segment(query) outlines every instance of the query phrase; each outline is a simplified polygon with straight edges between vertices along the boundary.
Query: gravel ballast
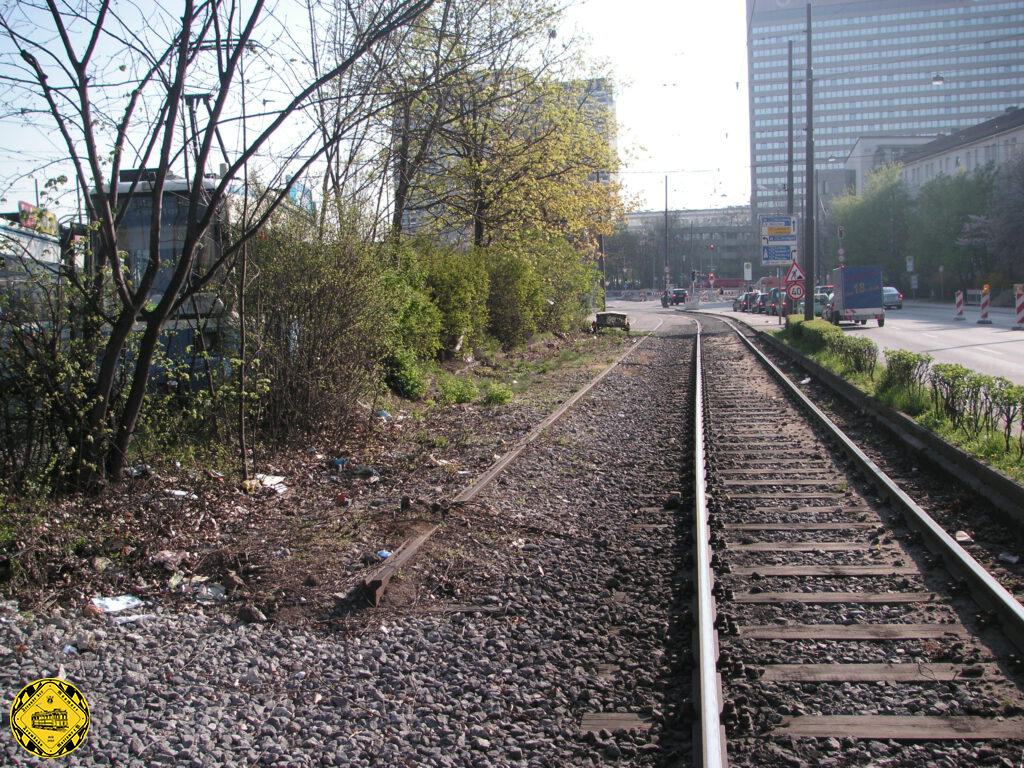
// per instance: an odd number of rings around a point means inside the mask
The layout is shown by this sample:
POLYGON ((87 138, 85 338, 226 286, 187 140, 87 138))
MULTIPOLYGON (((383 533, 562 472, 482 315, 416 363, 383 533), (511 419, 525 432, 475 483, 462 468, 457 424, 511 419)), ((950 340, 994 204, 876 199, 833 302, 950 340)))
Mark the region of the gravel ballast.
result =
MULTIPOLYGON (((0 672, 5 703, 33 678, 62 675, 80 687, 91 705, 92 723, 87 742, 70 757, 71 765, 488 766, 650 765, 689 760, 689 622, 681 553, 688 545, 688 522, 661 502, 680 489, 690 420, 686 403, 692 336, 652 337, 518 458, 479 500, 479 508, 467 507, 442 527, 414 569, 418 583, 443 586, 434 593, 418 592, 395 607, 362 612, 357 621, 295 627, 282 623, 239 624, 236 607, 151 601, 124 623, 81 615, 77 608, 28 614, 0 613, 0 672), (637 728, 583 732, 584 716, 611 711, 632 715, 637 728)), ((0 754, 3 764, 38 764, 10 739, 5 704, 0 754)))

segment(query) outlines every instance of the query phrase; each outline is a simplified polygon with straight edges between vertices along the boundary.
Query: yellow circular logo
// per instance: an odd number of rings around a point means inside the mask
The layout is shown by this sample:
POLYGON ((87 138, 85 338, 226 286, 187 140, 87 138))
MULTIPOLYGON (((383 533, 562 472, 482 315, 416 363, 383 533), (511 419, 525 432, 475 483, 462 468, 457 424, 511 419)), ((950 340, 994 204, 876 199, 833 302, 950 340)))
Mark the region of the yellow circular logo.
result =
POLYGON ((34 755, 45 758, 63 757, 78 748, 85 740, 91 719, 87 701, 79 689, 70 682, 57 678, 45 678, 31 682, 20 691, 12 703, 10 715, 10 725, 15 738, 22 747, 34 755))

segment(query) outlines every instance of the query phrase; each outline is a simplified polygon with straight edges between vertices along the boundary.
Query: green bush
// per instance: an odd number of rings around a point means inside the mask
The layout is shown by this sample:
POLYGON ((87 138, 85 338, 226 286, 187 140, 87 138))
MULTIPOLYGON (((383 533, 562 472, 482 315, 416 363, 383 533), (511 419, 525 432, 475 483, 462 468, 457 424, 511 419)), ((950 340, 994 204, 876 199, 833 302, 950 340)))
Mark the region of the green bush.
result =
POLYGON ((470 403, 479 395, 479 390, 475 382, 471 379, 455 376, 442 376, 437 380, 438 398, 442 403, 450 404, 455 403, 470 403))
POLYGON ((579 250, 563 238, 537 234, 530 237, 530 249, 536 272, 541 282, 541 297, 543 301, 538 319, 538 327, 540 331, 566 332, 582 326, 592 304, 596 302, 600 283, 598 270, 583 257, 579 250))
POLYGON ((489 331, 507 349, 520 346, 536 332, 538 319, 542 311, 541 286, 540 281, 532 263, 518 248, 498 246, 489 249, 487 261, 489 284, 487 307, 489 315, 489 331))
POLYGON ((426 289, 440 313, 442 349, 449 353, 465 353, 483 338, 487 325, 488 274, 483 249, 457 251, 452 248, 434 248, 426 251, 423 256, 427 270, 426 289))
POLYGON ((826 343, 827 349, 841 359, 848 370, 872 377, 877 363, 878 347, 867 338, 845 334, 840 330, 836 334, 826 337, 826 343))
POLYGON ((510 402, 513 398, 513 391, 508 387, 499 383, 489 383, 484 386, 481 402, 488 405, 501 405, 510 402))
POLYGON ((428 295, 412 287, 406 287, 403 305, 398 312, 396 334, 398 344, 403 348, 410 350, 421 360, 433 360, 441 348, 442 317, 440 312, 428 295))
POLYGON ((879 381, 878 392, 898 391, 913 392, 921 391, 928 380, 929 369, 932 359, 930 355, 902 350, 885 349, 886 364, 879 381))
POLYGON ((400 348, 392 351, 385 361, 385 382, 392 391, 399 396, 412 400, 418 400, 424 397, 428 388, 426 376, 415 354, 410 350, 400 348))
POLYGON ((810 352, 823 351, 829 347, 829 340, 841 336, 843 332, 831 324, 820 319, 815 319, 810 321, 801 321, 791 325, 788 329, 793 338, 799 342, 799 346, 810 352))

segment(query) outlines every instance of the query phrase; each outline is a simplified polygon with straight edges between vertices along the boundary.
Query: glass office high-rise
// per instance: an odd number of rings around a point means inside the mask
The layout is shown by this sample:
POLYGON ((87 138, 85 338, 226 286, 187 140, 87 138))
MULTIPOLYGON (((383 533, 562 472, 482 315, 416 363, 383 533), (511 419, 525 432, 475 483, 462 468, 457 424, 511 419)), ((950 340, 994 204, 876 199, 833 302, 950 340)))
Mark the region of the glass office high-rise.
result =
MULTIPOLYGON (((812 3, 812 59, 814 86, 815 165, 818 171, 843 162, 861 135, 944 135, 988 119, 1012 106, 1024 106, 1024 3, 989 0, 817 0, 812 3)), ((747 0, 751 179, 752 214, 786 210, 787 132, 787 41, 794 41, 794 182, 796 210, 800 211, 804 185, 806 3, 798 0, 747 0)))

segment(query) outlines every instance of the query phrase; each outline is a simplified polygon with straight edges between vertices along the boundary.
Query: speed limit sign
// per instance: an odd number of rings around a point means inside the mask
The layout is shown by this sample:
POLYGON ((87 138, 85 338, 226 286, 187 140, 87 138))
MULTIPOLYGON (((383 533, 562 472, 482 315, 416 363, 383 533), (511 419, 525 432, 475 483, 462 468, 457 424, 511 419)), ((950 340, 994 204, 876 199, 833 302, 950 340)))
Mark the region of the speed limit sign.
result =
POLYGON ((804 287, 802 283, 793 283, 789 285, 787 290, 790 297, 794 300, 801 300, 804 296, 804 287))

